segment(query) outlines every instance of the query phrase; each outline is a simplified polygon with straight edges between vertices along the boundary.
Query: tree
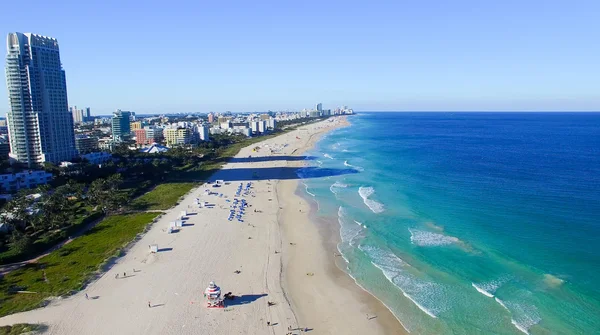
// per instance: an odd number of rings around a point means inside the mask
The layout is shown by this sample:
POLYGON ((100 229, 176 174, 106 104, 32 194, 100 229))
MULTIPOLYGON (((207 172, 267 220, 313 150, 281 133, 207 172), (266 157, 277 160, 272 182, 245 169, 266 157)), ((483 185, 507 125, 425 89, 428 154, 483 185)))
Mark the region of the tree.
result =
POLYGON ((127 196, 121 192, 119 192, 119 188, 123 182, 122 178, 120 174, 114 174, 105 179, 96 179, 90 186, 87 193, 87 198, 90 204, 97 206, 100 206, 101 210, 105 213, 109 211, 113 211, 117 209, 126 202, 127 196))
POLYGON ((30 250, 32 243, 31 239, 27 236, 21 232, 17 230, 13 230, 9 240, 9 244, 10 248, 16 251, 16 253, 26 253, 30 250))

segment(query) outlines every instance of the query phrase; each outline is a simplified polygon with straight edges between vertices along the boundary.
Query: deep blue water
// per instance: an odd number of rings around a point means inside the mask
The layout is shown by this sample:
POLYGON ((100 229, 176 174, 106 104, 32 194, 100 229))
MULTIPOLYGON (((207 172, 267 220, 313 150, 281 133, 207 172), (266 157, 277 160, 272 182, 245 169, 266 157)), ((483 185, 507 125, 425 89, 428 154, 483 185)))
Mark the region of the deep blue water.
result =
POLYGON ((319 215, 337 218, 342 242, 338 247, 348 261, 348 271, 360 285, 369 290, 390 308, 409 331, 424 334, 456 333, 545 334, 549 333, 580 334, 600 333, 600 113, 362 113, 349 118, 352 126, 327 134, 309 154, 316 158, 309 164, 325 169, 354 169, 359 173, 304 179, 308 192, 319 204, 319 215))

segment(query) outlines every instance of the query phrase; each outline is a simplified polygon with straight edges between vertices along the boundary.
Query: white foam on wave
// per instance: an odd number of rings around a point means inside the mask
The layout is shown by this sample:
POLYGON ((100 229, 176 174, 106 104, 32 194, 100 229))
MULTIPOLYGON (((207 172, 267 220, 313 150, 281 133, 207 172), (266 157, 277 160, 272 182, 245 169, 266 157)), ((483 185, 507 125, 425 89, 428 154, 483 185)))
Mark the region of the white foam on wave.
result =
POLYGON ((312 195, 310 196, 315 197, 315 194, 314 194, 310 192, 307 184, 305 183, 302 184, 305 186, 305 190, 307 194, 312 195))
POLYGON ((360 226, 361 226, 365 229, 367 229, 367 226, 362 223, 358 221, 354 220, 354 222, 360 226))
POLYGON ((380 213, 384 211, 384 205, 374 200, 368 198, 370 196, 375 193, 375 191, 373 187, 365 187, 361 186, 358 192, 366 206, 374 213, 376 214, 380 213))
POLYGON ((494 297, 495 301, 502 306, 502 307, 508 311, 510 311, 507 306, 506 306, 502 300, 497 297, 494 297))
POLYGON ((330 155, 326 153, 325 152, 324 157, 325 157, 333 160, 334 158, 330 155))
POLYGON ((412 243, 418 246, 426 247, 437 246, 443 246, 452 244, 460 241, 458 238, 437 233, 415 229, 413 228, 409 228, 411 235, 410 239, 412 243))
POLYGON ((363 169, 362 167, 349 164, 347 160, 345 160, 344 163, 345 166, 352 168, 359 171, 364 171, 364 167, 363 169))
POLYGON ((319 160, 316 160, 316 162, 319 167, 322 166, 323 162, 319 160))
POLYGON ((490 281, 479 283, 472 283, 472 286, 479 292, 488 297, 494 297, 496 290, 509 280, 509 276, 505 276, 491 281, 490 281))
POLYGON ((335 182, 335 183, 330 186, 330 190, 333 194, 337 195, 337 194, 341 188, 346 188, 349 186, 338 181, 335 182))
POLYGON ((512 316, 511 323, 520 331, 526 334, 529 334, 529 329, 540 322, 541 318, 537 309, 534 305, 505 301, 502 306, 509 310, 512 316))
POLYGON ((495 296, 491 293, 480 287, 474 283, 472 283, 472 286, 479 292, 486 296, 491 298, 495 296))
POLYGON ((371 263, 382 272, 389 282, 399 289, 403 295, 412 302, 422 311, 429 316, 433 318, 437 318, 439 313, 444 310, 443 289, 441 285, 435 283, 422 280, 417 278, 406 271, 411 266, 391 252, 375 247, 367 245, 359 245, 359 249, 367 254, 372 259, 371 263))
POLYGON ((349 150, 345 149, 343 149, 342 152, 349 152, 349 150))
POLYGON ((338 210, 338 222, 340 226, 340 237, 343 243, 347 243, 352 246, 354 245, 357 239, 361 236, 362 230, 361 225, 350 224, 348 220, 348 213, 344 207, 340 206, 338 210))

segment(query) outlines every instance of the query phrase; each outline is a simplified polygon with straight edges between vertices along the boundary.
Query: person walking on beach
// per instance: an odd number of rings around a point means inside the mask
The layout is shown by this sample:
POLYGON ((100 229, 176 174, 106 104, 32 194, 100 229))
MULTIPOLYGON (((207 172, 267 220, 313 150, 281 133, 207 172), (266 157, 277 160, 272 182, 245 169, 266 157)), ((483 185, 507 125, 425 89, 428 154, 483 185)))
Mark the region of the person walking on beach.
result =
POLYGON ((152 306, 149 300, 148 305, 148 307, 151 308, 152 306))
POLYGON ((86 300, 89 300, 88 294, 86 292, 85 295, 86 300))

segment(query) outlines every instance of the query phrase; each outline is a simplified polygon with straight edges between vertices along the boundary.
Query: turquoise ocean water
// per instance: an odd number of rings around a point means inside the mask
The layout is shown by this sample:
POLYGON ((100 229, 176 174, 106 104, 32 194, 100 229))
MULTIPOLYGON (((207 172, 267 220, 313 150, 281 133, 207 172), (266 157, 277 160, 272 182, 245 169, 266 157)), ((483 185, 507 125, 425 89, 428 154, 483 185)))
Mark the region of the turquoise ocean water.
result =
POLYGON ((298 172, 306 188, 306 196, 318 202, 318 215, 339 222, 341 242, 338 248, 347 261, 347 271, 360 285, 380 299, 398 318, 409 332, 419 334, 600 334, 600 114, 534 113, 361 113, 349 118, 351 126, 327 134, 307 156, 313 173, 308 175, 298 172), (339 172, 320 175, 315 168, 339 172))

